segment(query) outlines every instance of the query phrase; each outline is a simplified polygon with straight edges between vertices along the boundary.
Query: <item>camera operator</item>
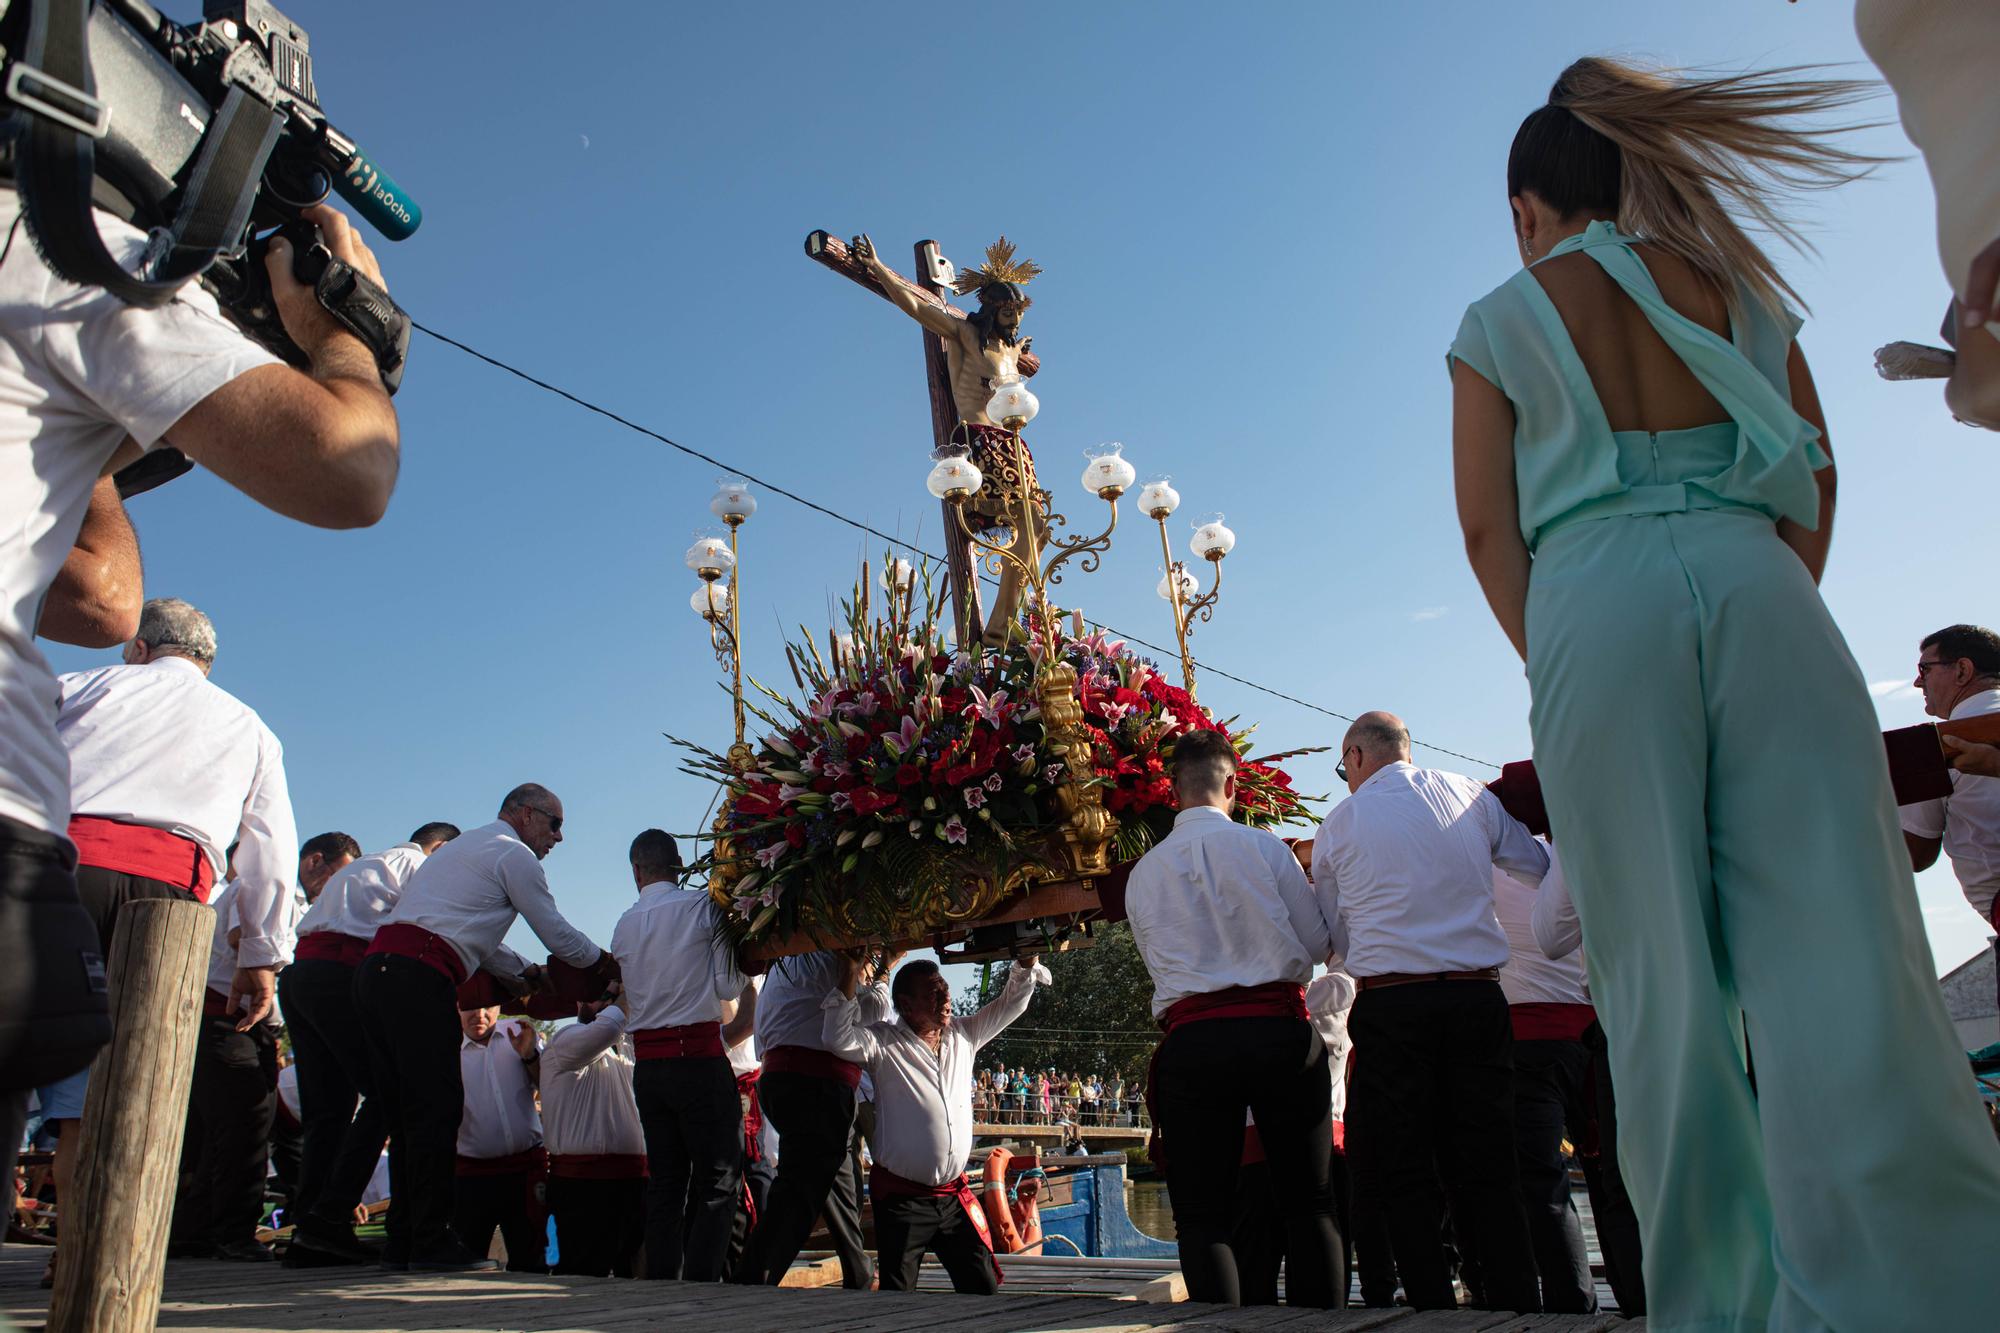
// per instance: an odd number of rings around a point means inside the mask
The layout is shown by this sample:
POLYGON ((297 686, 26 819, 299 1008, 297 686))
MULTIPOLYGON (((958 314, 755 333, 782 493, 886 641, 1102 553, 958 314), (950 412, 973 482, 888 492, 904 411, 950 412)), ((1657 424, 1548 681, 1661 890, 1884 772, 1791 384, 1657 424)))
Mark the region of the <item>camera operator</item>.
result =
MULTIPOLYGON (((169 443, 262 505, 293 519, 330 529, 369 526, 384 514, 399 468, 399 427, 372 354, 294 278, 291 245, 274 240, 266 264, 280 320, 310 362, 305 371, 282 364, 223 317, 215 300, 192 282, 164 307, 142 309, 56 276, 27 242, 17 197, 0 187, 0 593, 0 878, 0 936, 13 942, 11 966, 0 974, 0 1122, 24 1111, 26 1090, 81 1068, 110 1034, 97 932, 77 899, 74 847, 63 834, 70 816, 69 762, 55 729, 58 684, 32 640, 40 626, 52 637, 97 644, 130 637, 140 595, 137 548, 107 478, 140 454, 169 443)), ((306 211, 333 256, 380 284, 377 262, 341 213, 320 205, 306 211)), ((146 234, 101 211, 95 221, 126 268, 137 270, 146 234)), ((0 1124, 12 1147, 17 1126, 0 1124)))

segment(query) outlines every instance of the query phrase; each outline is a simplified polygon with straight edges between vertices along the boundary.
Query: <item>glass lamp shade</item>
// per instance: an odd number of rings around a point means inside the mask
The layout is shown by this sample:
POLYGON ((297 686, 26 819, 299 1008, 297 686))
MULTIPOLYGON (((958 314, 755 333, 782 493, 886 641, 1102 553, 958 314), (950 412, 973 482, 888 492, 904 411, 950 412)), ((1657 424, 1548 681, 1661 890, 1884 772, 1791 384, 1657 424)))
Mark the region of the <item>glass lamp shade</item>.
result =
POLYGON ((1234 532, 1223 523, 1219 514, 1197 526, 1190 544, 1194 554, 1202 559, 1219 560, 1233 549, 1236 539, 1234 532))
POLYGON ((711 580, 725 576, 735 564, 735 559, 726 541, 715 537, 703 537, 698 539, 688 549, 684 557, 687 567, 705 580, 711 580))
POLYGON ((927 480, 927 488, 933 496, 942 499, 965 499, 978 491, 983 483, 983 476, 979 468, 966 457, 948 457, 938 461, 931 471, 927 480))
POLYGON ((755 513, 757 508, 757 500, 750 492, 748 483, 740 480, 726 479, 719 483, 718 491, 709 503, 710 510, 716 517, 732 524, 742 522, 755 513))
POLYGON ((1149 517, 1158 519, 1170 516, 1179 506, 1181 497, 1165 477, 1149 482, 1140 492, 1138 500, 1139 509, 1149 517))
POLYGON ((1174 570, 1160 581, 1157 587, 1157 592, 1161 599, 1172 601, 1174 596, 1173 581, 1177 579, 1180 585, 1180 597, 1183 602, 1192 600, 1198 592, 1198 583, 1194 576, 1183 567, 1176 563, 1174 570))
POLYGON ((716 583, 704 583, 695 589, 691 595, 689 603, 691 609, 705 620, 719 620, 728 616, 729 596, 727 587, 716 583))
POLYGON ((899 558, 895 558, 883 568, 879 576, 879 582, 884 589, 906 593, 912 586, 915 578, 915 568, 909 561, 899 558))
POLYGON ((1021 429, 1038 414, 1039 401, 1019 377, 999 380, 987 407, 987 417, 1013 430, 1021 429))
POLYGON ((1088 455, 1090 460, 1083 473, 1082 482, 1085 489, 1107 500, 1115 499, 1129 489, 1136 480, 1136 471, 1130 463, 1122 457, 1122 444, 1114 443, 1088 455))

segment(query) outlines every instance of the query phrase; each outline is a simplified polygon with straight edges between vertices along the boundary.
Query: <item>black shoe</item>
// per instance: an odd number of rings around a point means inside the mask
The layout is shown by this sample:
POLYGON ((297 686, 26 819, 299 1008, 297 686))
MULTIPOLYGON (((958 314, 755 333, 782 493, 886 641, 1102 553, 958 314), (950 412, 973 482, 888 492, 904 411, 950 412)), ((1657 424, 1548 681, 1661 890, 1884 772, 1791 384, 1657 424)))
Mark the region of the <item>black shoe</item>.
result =
POLYGON ((358 1238, 351 1228, 324 1222, 315 1217, 303 1218, 295 1227, 292 1239, 292 1248, 312 1254, 304 1265, 309 1266, 331 1263, 346 1264, 375 1263, 384 1257, 381 1251, 358 1238))
POLYGON ((414 1273, 497 1271, 500 1267, 497 1261, 478 1255, 460 1243, 455 1242, 447 1248, 427 1254, 411 1254, 407 1270, 414 1273))
POLYGON ((213 1249, 213 1257, 220 1260, 262 1263, 272 1263, 276 1257, 271 1247, 252 1238, 215 1245, 213 1249))

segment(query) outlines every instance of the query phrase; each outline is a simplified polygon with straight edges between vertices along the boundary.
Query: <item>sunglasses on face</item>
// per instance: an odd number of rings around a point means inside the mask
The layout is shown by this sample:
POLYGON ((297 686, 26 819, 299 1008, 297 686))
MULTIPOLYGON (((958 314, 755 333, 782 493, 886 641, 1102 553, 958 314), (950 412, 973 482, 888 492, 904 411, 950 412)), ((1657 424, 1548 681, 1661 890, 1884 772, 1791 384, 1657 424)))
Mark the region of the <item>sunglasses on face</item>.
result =
POLYGON ((563 816, 555 815, 540 807, 528 806, 529 809, 541 815, 547 821, 552 832, 560 833, 564 820, 563 816))

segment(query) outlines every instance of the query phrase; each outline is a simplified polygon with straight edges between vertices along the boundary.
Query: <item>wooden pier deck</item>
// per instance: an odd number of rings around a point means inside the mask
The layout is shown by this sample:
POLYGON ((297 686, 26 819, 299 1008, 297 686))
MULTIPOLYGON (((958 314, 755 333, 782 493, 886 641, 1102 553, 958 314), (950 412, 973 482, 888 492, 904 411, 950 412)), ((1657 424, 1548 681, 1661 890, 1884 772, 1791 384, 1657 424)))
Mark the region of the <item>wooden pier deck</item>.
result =
MULTIPOLYGON (((798 1290, 525 1275, 407 1276, 360 1269, 288 1270, 272 1265, 177 1261, 168 1263, 158 1328, 212 1333, 277 1330, 293 1333, 488 1333, 634 1333, 645 1328, 694 1328, 703 1333, 760 1333, 785 1329, 856 1333, 1029 1333, 1131 1333, 1336 1330, 1346 1333, 1379 1329, 1403 1333, 1642 1333, 1644 1321, 1624 1323, 1612 1316, 1517 1316, 1469 1311, 1418 1313, 1405 1310, 1298 1311, 1282 1307, 1247 1309, 1022 1292, 985 1298, 926 1293, 860 1293, 836 1289, 798 1290)), ((39 1330, 45 1318, 47 1294, 36 1285, 48 1252, 42 1248, 9 1246, 0 1251, 0 1317, 25 1330, 39 1330)))

